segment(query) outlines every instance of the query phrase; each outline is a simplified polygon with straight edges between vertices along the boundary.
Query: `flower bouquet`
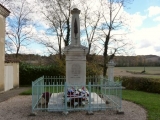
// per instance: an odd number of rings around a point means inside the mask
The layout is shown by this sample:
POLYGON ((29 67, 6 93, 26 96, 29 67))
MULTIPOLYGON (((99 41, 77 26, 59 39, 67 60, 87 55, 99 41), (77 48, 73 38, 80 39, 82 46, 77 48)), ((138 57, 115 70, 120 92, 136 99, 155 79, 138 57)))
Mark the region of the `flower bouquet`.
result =
POLYGON ((68 88, 67 91, 67 104, 70 106, 74 107, 81 106, 85 106, 85 105, 88 101, 89 94, 88 90, 84 87, 80 88, 76 88, 72 87, 70 88, 68 88))

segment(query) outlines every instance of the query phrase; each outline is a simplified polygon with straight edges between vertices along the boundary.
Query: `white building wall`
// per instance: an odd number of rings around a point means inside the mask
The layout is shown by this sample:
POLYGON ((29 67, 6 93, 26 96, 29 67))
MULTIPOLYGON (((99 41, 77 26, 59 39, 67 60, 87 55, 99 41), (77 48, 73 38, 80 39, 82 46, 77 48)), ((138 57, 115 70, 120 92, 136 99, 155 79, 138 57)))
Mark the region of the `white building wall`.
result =
POLYGON ((13 66, 5 66, 5 76, 4 74, 5 78, 5 86, 4 91, 11 90, 9 89, 13 89, 13 79, 14 81, 13 76, 14 76, 13 73, 13 66))

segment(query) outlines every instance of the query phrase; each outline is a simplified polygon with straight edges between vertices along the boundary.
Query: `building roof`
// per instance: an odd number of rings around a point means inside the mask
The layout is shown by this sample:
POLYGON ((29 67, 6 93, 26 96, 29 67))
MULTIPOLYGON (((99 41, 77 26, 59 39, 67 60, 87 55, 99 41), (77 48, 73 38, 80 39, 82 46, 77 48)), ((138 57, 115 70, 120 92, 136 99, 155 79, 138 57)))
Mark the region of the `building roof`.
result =
POLYGON ((20 60, 15 58, 11 58, 5 57, 5 63, 19 63, 20 61, 20 60))
POLYGON ((1 4, 0 5, 0 14, 4 16, 5 17, 7 17, 10 13, 10 11, 1 4))

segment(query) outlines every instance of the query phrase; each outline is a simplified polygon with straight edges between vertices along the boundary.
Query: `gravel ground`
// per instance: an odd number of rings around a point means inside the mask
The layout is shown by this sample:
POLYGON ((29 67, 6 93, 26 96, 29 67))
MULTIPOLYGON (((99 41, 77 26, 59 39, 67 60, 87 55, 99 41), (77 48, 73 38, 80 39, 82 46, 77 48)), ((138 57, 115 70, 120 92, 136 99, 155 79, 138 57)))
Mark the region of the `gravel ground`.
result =
POLYGON ((26 91, 32 88, 30 87, 18 87, 20 88, 15 88, 4 92, 4 91, 0 93, 0 102, 6 101, 7 100, 13 97, 18 95, 24 91, 26 91))
POLYGON ((94 112, 94 115, 86 115, 86 111, 76 112, 71 112, 67 115, 65 115, 59 112, 50 112, 52 113, 44 112, 37 112, 37 115, 35 116, 30 116, 31 110, 31 96, 15 96, 17 97, 13 97, 6 101, 0 103, 0 120, 145 120, 147 119, 146 112, 143 108, 131 102, 126 101, 122 101, 123 108, 124 112, 124 114, 116 114, 116 112, 114 111, 109 110, 105 111, 94 112))

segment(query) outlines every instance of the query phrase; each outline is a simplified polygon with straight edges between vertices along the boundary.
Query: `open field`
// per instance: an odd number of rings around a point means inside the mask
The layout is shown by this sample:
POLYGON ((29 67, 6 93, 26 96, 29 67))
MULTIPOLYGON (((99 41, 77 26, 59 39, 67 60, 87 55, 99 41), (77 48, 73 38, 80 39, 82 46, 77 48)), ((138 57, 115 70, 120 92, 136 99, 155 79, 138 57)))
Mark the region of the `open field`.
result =
POLYGON ((145 71, 147 72, 142 74, 141 72, 144 70, 144 67, 115 67, 114 72, 115 72, 115 76, 128 76, 143 77, 156 78, 160 78, 160 67, 145 67, 145 71), (130 73, 131 72, 139 73, 140 74, 136 74, 130 73), (127 71, 131 71, 129 72, 127 72, 127 71))

